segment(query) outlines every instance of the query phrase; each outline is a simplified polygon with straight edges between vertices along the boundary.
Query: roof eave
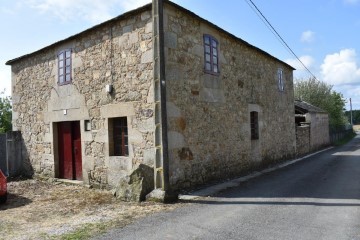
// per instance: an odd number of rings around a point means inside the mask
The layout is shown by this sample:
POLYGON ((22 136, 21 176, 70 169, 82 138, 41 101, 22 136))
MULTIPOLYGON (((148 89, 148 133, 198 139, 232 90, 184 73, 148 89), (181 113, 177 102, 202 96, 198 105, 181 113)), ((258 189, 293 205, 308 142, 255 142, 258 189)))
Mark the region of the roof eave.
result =
MULTIPOLYGON (((66 41, 72 40, 81 35, 91 31, 97 28, 108 24, 128 17, 144 11, 152 8, 152 3, 143 6, 125 13, 109 20, 94 26, 79 33, 71 36, 67 38, 54 43, 38 50, 28 54, 19 57, 8 61, 4 64, 11 65, 16 62, 25 58, 32 56, 32 55, 49 49, 66 41)), ((232 38, 261 53, 277 61, 282 63, 287 66, 293 70, 297 70, 287 63, 275 57, 263 50, 250 44, 242 39, 236 36, 221 28, 207 20, 199 16, 193 12, 179 5, 167 0, 165 0, 166 3, 179 9, 197 18, 203 22, 211 26, 219 31, 224 33, 228 35, 232 38)))
POLYGON ((56 42, 52 44, 33 52, 8 61, 4 64, 9 65, 11 65, 16 62, 25 58, 29 57, 33 55, 47 50, 55 46, 74 39, 81 35, 85 34, 95 29, 113 22, 123 19, 127 18, 127 17, 135 15, 146 10, 147 10, 151 9, 152 5, 151 3, 150 3, 143 6, 133 10, 124 13, 116 17, 96 25, 81 32, 64 39, 56 42))

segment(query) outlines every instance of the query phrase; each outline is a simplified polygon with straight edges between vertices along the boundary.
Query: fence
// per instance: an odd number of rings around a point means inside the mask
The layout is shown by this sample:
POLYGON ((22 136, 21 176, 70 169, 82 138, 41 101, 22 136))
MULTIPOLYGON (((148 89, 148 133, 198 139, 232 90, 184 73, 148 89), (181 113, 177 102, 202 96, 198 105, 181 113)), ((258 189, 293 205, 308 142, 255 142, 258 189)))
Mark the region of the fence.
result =
POLYGON ((27 175, 32 174, 26 170, 25 169, 25 163, 26 155, 26 150, 23 144, 22 135, 21 137, 21 132, 17 131, 12 131, 5 134, 0 134, 0 168, 7 176, 14 177, 21 175, 27 175))
POLYGON ((353 129, 351 125, 345 125, 347 126, 330 127, 329 131, 330 135, 330 140, 332 144, 344 138, 348 135, 352 133, 353 131, 353 129))
POLYGON ((6 145, 6 134, 0 134, 0 168, 5 175, 8 175, 7 156, 6 145))

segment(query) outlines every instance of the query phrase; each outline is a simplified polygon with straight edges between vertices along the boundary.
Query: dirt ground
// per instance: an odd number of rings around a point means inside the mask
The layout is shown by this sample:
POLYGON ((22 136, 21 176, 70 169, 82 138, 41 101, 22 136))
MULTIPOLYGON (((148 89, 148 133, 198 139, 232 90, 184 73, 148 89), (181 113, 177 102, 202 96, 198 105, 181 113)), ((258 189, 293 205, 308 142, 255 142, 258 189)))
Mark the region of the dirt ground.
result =
POLYGON ((181 206, 181 203, 173 204, 151 203, 147 202, 139 203, 128 203, 117 201, 109 191, 94 189, 90 189, 83 186, 70 185, 54 181, 46 181, 38 179, 26 180, 13 181, 8 183, 8 200, 6 204, 0 206, 0 239, 85 239, 103 232, 113 227, 119 227, 127 225, 137 219, 156 212, 163 211, 169 211, 181 206))

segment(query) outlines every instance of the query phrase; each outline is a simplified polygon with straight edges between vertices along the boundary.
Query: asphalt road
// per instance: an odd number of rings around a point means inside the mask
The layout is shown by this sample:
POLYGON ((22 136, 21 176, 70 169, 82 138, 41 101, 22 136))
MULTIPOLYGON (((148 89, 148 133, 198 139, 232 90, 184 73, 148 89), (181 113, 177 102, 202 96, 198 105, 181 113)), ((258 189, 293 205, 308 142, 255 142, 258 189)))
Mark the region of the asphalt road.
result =
POLYGON ((281 169, 263 175, 243 183, 237 187, 223 191, 216 196, 192 200, 192 204, 174 211, 150 216, 124 228, 113 230, 97 239, 144 239, 148 240, 157 239, 231 239, 304 240, 310 239, 325 240, 360 239, 360 134, 353 140, 344 146, 331 149, 281 169))

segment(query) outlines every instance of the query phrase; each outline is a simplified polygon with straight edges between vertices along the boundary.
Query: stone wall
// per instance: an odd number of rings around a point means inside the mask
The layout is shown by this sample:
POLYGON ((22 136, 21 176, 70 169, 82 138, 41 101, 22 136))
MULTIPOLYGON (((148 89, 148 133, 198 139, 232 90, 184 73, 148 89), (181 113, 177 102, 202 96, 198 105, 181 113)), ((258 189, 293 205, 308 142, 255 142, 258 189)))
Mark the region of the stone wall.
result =
POLYGON ((330 144, 329 127, 329 118, 327 113, 307 113, 306 116, 306 122, 310 122, 311 123, 310 128, 311 126, 311 131, 310 129, 311 134, 310 141, 311 151, 314 151, 322 148, 329 145, 330 144))
POLYGON ((166 76, 167 84, 167 98, 169 151, 170 157, 170 182, 174 188, 189 187, 207 182, 214 179, 222 179, 237 175, 250 169, 291 158, 295 153, 295 135, 292 68, 280 61, 206 22, 190 13, 166 4, 165 15, 166 76), (220 76, 216 76, 204 73, 204 57, 203 34, 210 34, 219 41, 220 76), (259 115, 259 140, 251 140, 250 133, 250 111, 257 111, 259 115), (279 91, 277 73, 278 68, 283 68, 285 85, 284 91, 279 91))
POLYGON ((301 126, 296 126, 296 150, 297 156, 302 156, 310 152, 311 151, 310 142, 310 129, 311 129, 309 125, 303 125, 301 126))
POLYGON ((152 45, 152 30, 151 5, 109 21, 70 38, 59 42, 34 53, 12 62, 13 122, 14 129, 22 132, 26 148, 29 154, 31 163, 37 174, 58 177, 59 171, 58 160, 57 123, 67 121, 80 121, 83 173, 83 181, 88 184, 116 185, 120 178, 130 172, 134 166, 142 163, 152 166, 154 159, 154 109, 152 45), (109 148, 108 119, 114 117, 127 117, 129 132, 129 157, 109 157, 109 148), (72 84, 59 86, 57 82, 57 53, 62 50, 72 48, 72 84), (113 93, 107 93, 104 87, 109 84, 113 86, 113 93), (91 122, 91 131, 85 131, 85 120, 91 122))

